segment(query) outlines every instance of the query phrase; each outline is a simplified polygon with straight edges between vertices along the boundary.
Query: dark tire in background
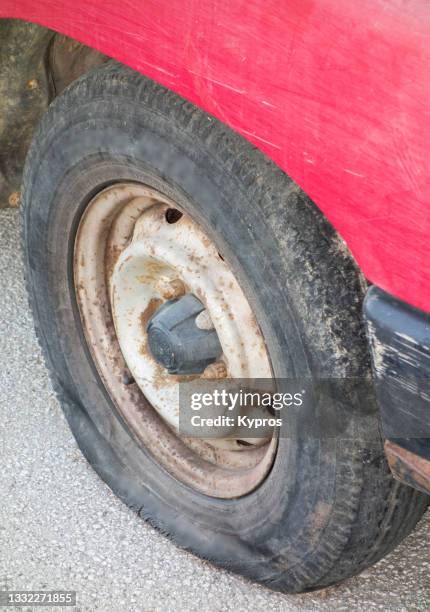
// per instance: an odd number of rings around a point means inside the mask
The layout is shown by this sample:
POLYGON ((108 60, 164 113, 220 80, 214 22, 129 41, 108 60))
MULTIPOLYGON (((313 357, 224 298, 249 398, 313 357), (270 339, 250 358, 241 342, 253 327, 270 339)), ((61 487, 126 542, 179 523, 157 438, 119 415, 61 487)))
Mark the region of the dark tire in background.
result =
POLYGON ((366 377, 370 367, 361 314, 365 283, 341 240, 297 185, 256 149, 217 121, 160 86, 127 69, 112 64, 77 81, 53 102, 37 131, 26 163, 23 212, 28 283, 37 331, 58 396, 81 450, 104 481, 131 507, 182 546, 211 561, 278 590, 296 592, 328 585, 359 572, 389 552, 411 531, 427 506, 427 497, 394 481, 387 468, 381 442, 373 440, 379 424, 376 406, 341 405, 342 412, 366 413, 370 436, 348 442, 341 439, 280 439, 271 471, 254 491, 234 499, 217 499, 187 487, 159 465, 145 447, 137 441, 107 393, 93 363, 83 333, 73 286, 73 247, 79 221, 90 199, 105 188, 124 181, 146 184, 173 199, 200 224, 205 227, 238 278, 262 330, 275 376, 366 377))

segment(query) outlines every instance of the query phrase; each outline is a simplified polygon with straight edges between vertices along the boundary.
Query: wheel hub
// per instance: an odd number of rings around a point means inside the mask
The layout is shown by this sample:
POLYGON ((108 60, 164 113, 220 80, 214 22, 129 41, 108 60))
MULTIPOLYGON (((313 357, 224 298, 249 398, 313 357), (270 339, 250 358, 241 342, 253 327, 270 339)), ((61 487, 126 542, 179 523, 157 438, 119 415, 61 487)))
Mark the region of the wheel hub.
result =
POLYGON ((155 360, 171 374, 181 375, 202 374, 207 366, 217 361, 223 352, 215 329, 208 330, 199 328, 196 323, 197 316, 206 309, 200 300, 190 293, 178 299, 168 301, 157 310, 150 320, 146 330, 148 335, 148 343, 150 351, 155 360))

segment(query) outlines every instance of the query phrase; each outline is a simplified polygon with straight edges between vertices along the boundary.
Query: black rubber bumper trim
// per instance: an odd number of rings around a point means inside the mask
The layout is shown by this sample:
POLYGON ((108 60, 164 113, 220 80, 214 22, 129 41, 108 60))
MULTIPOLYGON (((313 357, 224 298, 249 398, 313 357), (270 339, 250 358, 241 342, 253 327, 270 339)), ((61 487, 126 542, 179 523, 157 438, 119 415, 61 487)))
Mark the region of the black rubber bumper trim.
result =
POLYGON ((403 447, 430 460, 430 315, 411 306, 395 298, 373 285, 368 291, 364 305, 364 313, 368 338, 370 346, 377 395, 380 406, 383 436, 403 447))

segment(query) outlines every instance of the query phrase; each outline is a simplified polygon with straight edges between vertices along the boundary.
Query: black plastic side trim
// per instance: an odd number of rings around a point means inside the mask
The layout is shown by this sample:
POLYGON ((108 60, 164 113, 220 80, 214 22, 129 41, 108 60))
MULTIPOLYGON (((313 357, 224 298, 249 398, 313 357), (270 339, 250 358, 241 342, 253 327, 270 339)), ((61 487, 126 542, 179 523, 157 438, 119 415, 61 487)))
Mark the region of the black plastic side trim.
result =
POLYGON ((367 294, 364 305, 364 312, 368 337, 370 346, 378 400, 380 404, 383 433, 385 437, 421 456, 430 459, 430 315, 410 306, 386 293, 377 287, 371 287, 367 294))

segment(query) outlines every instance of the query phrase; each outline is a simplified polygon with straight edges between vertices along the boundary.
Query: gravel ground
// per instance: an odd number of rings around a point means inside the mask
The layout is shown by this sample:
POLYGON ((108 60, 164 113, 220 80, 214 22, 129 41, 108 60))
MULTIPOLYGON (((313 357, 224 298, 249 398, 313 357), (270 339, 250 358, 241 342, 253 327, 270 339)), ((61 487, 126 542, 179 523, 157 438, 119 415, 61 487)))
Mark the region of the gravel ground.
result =
POLYGON ((12 589, 71 589, 77 592, 77 610, 136 611, 265 610, 430 610, 429 566, 430 516, 426 516, 413 534, 393 553, 374 567, 336 587, 307 595, 291 596, 281 595, 219 570, 181 550, 137 517, 114 496, 83 459, 69 430, 52 390, 33 330, 25 292, 22 263, 18 248, 20 242, 19 213, 14 210, 2 210, 0 214, 0 412, 0 466, 0 589, 6 576, 12 589))

